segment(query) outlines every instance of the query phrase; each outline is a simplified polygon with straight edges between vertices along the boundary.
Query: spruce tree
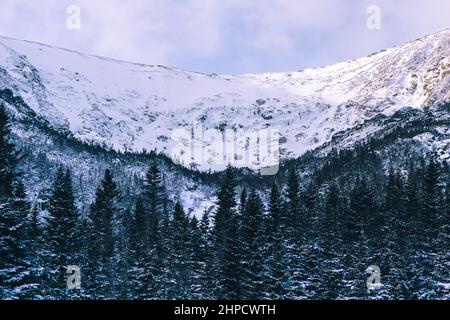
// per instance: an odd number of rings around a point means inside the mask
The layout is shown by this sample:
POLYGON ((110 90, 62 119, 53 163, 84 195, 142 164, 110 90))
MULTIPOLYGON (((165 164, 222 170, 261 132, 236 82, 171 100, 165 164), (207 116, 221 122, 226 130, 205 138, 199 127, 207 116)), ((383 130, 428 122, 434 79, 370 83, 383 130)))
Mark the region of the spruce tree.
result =
POLYGON ((439 214, 438 210, 439 210, 441 203, 441 199, 440 172, 440 168, 435 158, 435 155, 431 154, 429 157, 429 161, 425 171, 424 184, 424 202, 423 211, 424 227, 431 233, 433 228, 436 228, 436 219, 439 214))
POLYGON ((263 272, 265 283, 264 298, 271 299, 282 299, 285 294, 282 283, 285 277, 284 273, 283 258, 285 249, 284 246, 283 235, 287 221, 285 221, 283 214, 283 206, 280 192, 277 184, 273 183, 269 194, 268 213, 265 223, 265 240, 261 245, 265 245, 264 254, 264 272, 263 272))
MULTIPOLYGON (((344 225, 345 231, 343 235, 343 239, 345 256, 344 264, 354 266, 345 274, 344 281, 352 289, 347 292, 347 296, 357 299, 367 298, 367 288, 364 275, 366 268, 371 265, 376 263, 371 259, 369 238, 369 234, 372 230, 368 227, 371 217, 375 212, 375 207, 373 189, 369 182, 358 174, 352 183, 349 198, 349 205, 348 212, 345 213, 345 220, 344 225)), ((379 266, 384 270, 384 265, 379 266)))
POLYGON ((144 201, 147 211, 147 216, 145 220, 146 228, 146 237, 149 245, 155 245, 157 241, 158 225, 164 213, 165 205, 165 188, 160 170, 156 163, 153 163, 149 168, 145 176, 144 193, 144 201))
POLYGON ((294 167, 288 171, 287 184, 285 190, 286 202, 284 208, 286 215, 284 219, 285 223, 283 227, 285 234, 283 241, 285 250, 285 256, 283 257, 285 269, 283 282, 285 298, 290 299, 302 299, 304 292, 303 288, 305 285, 305 273, 307 273, 304 267, 304 261, 301 256, 307 252, 304 249, 305 240, 304 225, 300 201, 300 189, 299 178, 294 167))
POLYGON ((132 266, 130 270, 130 279, 133 290, 134 296, 137 299, 148 299, 154 296, 155 287, 152 275, 152 264, 151 266, 152 259, 155 254, 155 248, 151 246, 147 240, 147 234, 148 230, 147 226, 146 211, 142 198, 138 196, 135 206, 132 232, 131 237, 131 244, 132 266))
POLYGON ((132 298, 134 295, 134 287, 130 286, 132 277, 130 275, 130 270, 133 264, 132 242, 133 222, 133 218, 130 210, 119 210, 115 216, 113 229, 114 231, 114 248, 113 257, 114 271, 116 275, 114 283, 114 291, 117 298, 123 300, 132 298))
POLYGON ((33 253, 29 247, 29 233, 30 223, 27 218, 30 212, 30 206, 28 202, 24 184, 19 180, 17 180, 14 195, 5 205, 6 209, 2 210, 0 205, 2 217, 1 223, 5 223, 6 229, 0 228, 1 234, 1 244, 5 246, 0 249, 1 258, 0 259, 0 280, 2 280, 0 287, 2 294, 7 299, 23 299, 31 297, 33 290, 36 286, 30 270, 34 269, 34 265, 31 257, 33 253))
POLYGON ((236 241, 238 234, 238 221, 236 211, 236 187, 233 168, 228 164, 225 174, 224 180, 220 189, 217 194, 217 208, 214 217, 214 225, 213 234, 215 255, 216 254, 215 264, 219 281, 219 285, 217 289, 217 294, 218 298, 226 298, 232 296, 237 296, 239 293, 239 284, 235 276, 239 269, 239 260, 235 257, 238 244, 236 241))
POLYGON ((263 246, 265 242, 263 230, 263 204, 258 194, 253 190, 249 195, 246 203, 244 215, 243 215, 241 224, 242 244, 241 254, 242 266, 242 287, 244 298, 256 300, 262 298, 263 286, 263 246))
POLYGON ((111 299, 116 297, 114 290, 114 282, 116 277, 113 263, 114 261, 113 256, 115 240, 115 233, 113 229, 114 221, 119 214, 121 209, 121 194, 110 170, 106 170, 102 181, 96 192, 95 200, 91 206, 90 213, 90 218, 92 222, 92 234, 89 251, 89 272, 91 273, 89 277, 89 288, 96 298, 103 299, 111 299))
POLYGON ((189 284, 188 293, 187 297, 194 300, 198 300, 205 299, 202 268, 205 262, 205 257, 203 256, 202 239, 202 231, 200 227, 200 223, 194 215, 190 220, 188 228, 189 232, 187 244, 188 244, 187 254, 189 274, 189 284))
POLYGON ((288 201, 289 214, 293 220, 293 222, 295 225, 294 231, 297 230, 296 226, 301 226, 301 222, 300 203, 300 190, 299 179, 296 170, 293 168, 291 168, 288 173, 287 183, 286 190, 286 197, 288 201))
POLYGON ((80 235, 80 220, 75 203, 70 170, 66 171, 61 167, 57 170, 49 203, 49 214, 46 231, 46 244, 47 248, 46 261, 46 266, 48 277, 46 284, 52 297, 65 299, 77 296, 77 291, 67 289, 67 270, 68 266, 81 266, 81 261, 80 252, 81 248, 80 235))
POLYGON ((415 271, 415 286, 420 289, 416 292, 414 298, 425 299, 434 299, 436 292, 436 283, 433 279, 437 279, 435 271, 439 260, 440 248, 439 242, 440 226, 440 215, 443 197, 441 185, 440 173, 441 169, 434 154, 427 154, 427 162, 424 166, 422 171, 423 177, 421 183, 421 213, 419 219, 418 226, 419 232, 415 235, 419 241, 418 247, 416 248, 415 261, 420 260, 420 267, 415 271))
POLYGON ((319 236, 320 234, 319 241, 320 251, 317 263, 321 266, 321 272, 319 275, 318 296, 323 299, 336 299, 338 295, 337 290, 337 275, 335 271, 337 269, 335 257, 338 243, 336 223, 338 214, 339 196, 337 186, 333 183, 329 188, 329 190, 325 200, 325 205, 321 211, 322 214, 319 221, 319 236))
POLYGON ((189 284, 191 272, 190 265, 192 243, 188 243, 189 239, 189 222, 187 217, 181 204, 177 202, 174 209, 173 218, 170 225, 169 252, 168 260, 169 274, 169 280, 167 283, 167 299, 182 299, 188 296, 190 287, 189 284))
POLYGON ((15 268, 17 263, 23 254, 18 243, 18 235, 16 231, 19 225, 23 223, 16 215, 12 205, 14 185, 18 175, 16 171, 17 159, 17 153, 14 146, 10 141, 10 128, 9 119, 3 104, 0 104, 0 299, 14 299, 12 291, 14 288, 15 268))
POLYGON ((43 293, 46 287, 44 284, 45 278, 45 250, 43 229, 40 224, 39 217, 39 212, 36 206, 31 209, 31 213, 26 232, 27 252, 27 257, 29 269, 29 287, 25 299, 44 299, 43 293))
POLYGON ((203 299, 213 299, 215 296, 215 289, 217 285, 217 277, 215 276, 214 261, 214 251, 212 235, 210 225, 210 219, 209 210, 205 210, 202 216, 199 227, 200 236, 199 249, 199 253, 202 258, 201 261, 198 272, 199 272, 199 281, 201 284, 201 291, 203 299))
POLYGON ((0 203, 3 203, 12 197, 14 192, 14 185, 18 177, 18 173, 16 169, 18 162, 18 153, 13 143, 10 142, 10 136, 11 132, 9 120, 6 110, 3 104, 0 104, 0 203))
POLYGON ((163 174, 155 161, 149 168, 145 176, 144 187, 142 198, 146 214, 143 219, 144 224, 146 229, 143 235, 145 243, 143 244, 145 248, 142 259, 145 259, 145 276, 148 280, 145 282, 146 298, 165 298, 168 294, 167 286, 170 280, 170 267, 167 261, 169 253, 169 244, 167 240, 170 234, 168 200, 163 174))

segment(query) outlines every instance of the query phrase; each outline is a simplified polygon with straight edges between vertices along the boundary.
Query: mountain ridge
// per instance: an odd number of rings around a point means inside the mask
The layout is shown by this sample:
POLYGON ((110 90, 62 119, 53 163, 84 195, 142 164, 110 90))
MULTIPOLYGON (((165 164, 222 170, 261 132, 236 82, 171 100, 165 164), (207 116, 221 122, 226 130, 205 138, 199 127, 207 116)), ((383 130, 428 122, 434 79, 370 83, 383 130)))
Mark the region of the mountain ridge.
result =
MULTIPOLYGON (((78 51, 74 49, 70 49, 59 46, 50 45, 43 42, 16 38, 0 34, 0 40, 2 39, 23 42, 35 45, 44 46, 50 48, 67 51, 69 52, 102 59, 110 60, 114 62, 125 63, 143 66, 167 68, 189 73, 199 74, 208 76, 215 73, 211 73, 192 70, 186 68, 157 64, 133 62, 132 60, 121 59, 84 52, 78 51)), ((389 49, 393 49, 425 39, 434 36, 445 33, 450 32, 450 27, 436 32, 427 34, 406 42, 400 43, 396 45, 373 52, 365 56, 341 61, 331 64, 324 65, 316 67, 306 68, 295 70, 279 72, 256 72, 232 74, 224 73, 217 74, 220 76, 243 76, 247 75, 270 74, 294 73, 312 69, 322 69, 336 64, 352 62, 364 57, 369 57, 383 52, 389 49)))
MULTIPOLYGON (((70 50, 0 37, 0 89, 8 88, 23 98, 36 114, 48 120, 55 128, 72 133, 78 139, 107 145, 118 150, 155 150, 169 155, 175 144, 170 137, 176 129, 190 130, 199 121, 205 129, 218 128, 261 130, 269 127, 281 130, 281 159, 297 157, 330 141, 334 133, 351 128, 380 113, 389 115, 406 106, 421 108, 450 100, 450 30, 445 30, 365 57, 315 69, 306 69, 300 72, 250 74, 233 76, 196 73, 168 67, 137 64, 83 54, 70 50)), ((221 170, 225 166, 200 163, 200 170, 221 170)), ((187 166, 192 160, 187 158, 182 163, 187 166)))

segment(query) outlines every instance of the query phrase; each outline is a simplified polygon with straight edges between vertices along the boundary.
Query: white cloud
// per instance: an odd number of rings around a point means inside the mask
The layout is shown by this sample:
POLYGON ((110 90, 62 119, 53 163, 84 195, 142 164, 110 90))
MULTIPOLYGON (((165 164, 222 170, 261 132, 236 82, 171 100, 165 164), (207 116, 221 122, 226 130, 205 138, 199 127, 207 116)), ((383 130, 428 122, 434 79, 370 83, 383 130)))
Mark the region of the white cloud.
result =
POLYGON ((133 0, 126 1, 116 0, 42 0, 38 1, 18 0, 2 0, 0 15, 0 34, 13 37, 38 41, 75 50, 132 61, 156 64, 167 64, 190 68, 189 61, 196 61, 196 65, 206 69, 206 61, 220 65, 224 72, 233 65, 242 67, 240 71, 271 71, 321 65, 355 57, 447 28, 450 20, 450 0, 364 0, 360 1, 346 0, 133 0), (66 29, 66 7, 72 4, 79 5, 82 11, 82 28, 79 32, 66 29), (372 4, 379 5, 382 11, 382 27, 380 31, 371 31, 366 28, 366 8, 372 4))

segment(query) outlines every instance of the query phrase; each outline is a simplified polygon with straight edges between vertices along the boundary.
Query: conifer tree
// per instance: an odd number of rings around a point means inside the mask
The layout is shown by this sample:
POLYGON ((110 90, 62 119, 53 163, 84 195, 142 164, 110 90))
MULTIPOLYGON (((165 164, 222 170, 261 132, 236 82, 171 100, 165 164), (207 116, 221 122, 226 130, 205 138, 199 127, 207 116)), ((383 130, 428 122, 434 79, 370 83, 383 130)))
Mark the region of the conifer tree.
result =
POLYGON ((189 274, 190 279, 187 297, 188 296, 195 300, 199 300, 205 297, 203 288, 204 288, 202 281, 203 281, 203 276, 202 269, 204 262, 205 257, 203 256, 202 243, 202 231, 200 228, 200 223, 194 215, 189 222, 189 226, 188 231, 189 231, 187 244, 188 244, 187 254, 189 274))
POLYGON ((177 202, 174 209, 173 216, 170 227, 169 250, 168 262, 169 270, 169 280, 167 283, 167 299, 181 299, 188 296, 190 287, 189 282, 191 273, 190 266, 191 258, 192 258, 190 250, 192 248, 192 244, 188 243, 189 239, 189 222, 187 217, 181 204, 177 202))
POLYGON ((283 283, 285 295, 286 299, 301 299, 303 295, 303 287, 305 280, 305 275, 306 271, 304 267, 304 262, 302 258, 304 241, 305 239, 303 230, 304 226, 303 218, 301 213, 300 196, 300 188, 299 179, 295 168, 291 168, 288 173, 286 188, 285 190, 286 198, 285 208, 286 216, 284 219, 286 223, 283 228, 285 232, 284 241, 285 254, 283 263, 285 267, 283 283))
POLYGON ((210 225, 210 219, 209 210, 205 210, 202 216, 199 227, 200 236, 199 251, 201 257, 203 257, 200 264, 199 269, 199 281, 202 287, 201 291, 203 299, 213 299, 215 296, 215 289, 217 286, 217 278, 214 273, 215 269, 214 260, 214 251, 212 235, 210 225))
POLYGON ((32 207, 30 217, 27 226, 26 234, 28 269, 29 278, 27 291, 25 299, 44 299, 43 293, 46 287, 44 283, 45 279, 45 250, 43 229, 40 224, 38 215, 39 213, 36 207, 32 207))
POLYGON ((3 104, 0 104, 0 203, 4 203, 9 198, 13 197, 14 189, 14 185, 18 177, 18 173, 16 169, 18 162, 18 153, 14 145, 10 140, 10 136, 11 132, 9 118, 3 104))
POLYGON ((318 284, 317 293, 318 297, 325 299, 337 299, 339 296, 339 287, 342 282, 341 275, 337 270, 342 270, 342 266, 339 260, 341 256, 339 250, 342 246, 341 229, 340 220, 342 217, 342 209, 341 196, 337 184, 333 181, 328 188, 328 192, 325 198, 321 216, 319 229, 320 235, 319 243, 320 247, 320 252, 317 263, 321 266, 320 280, 318 284))
POLYGON ((65 299, 70 298, 77 295, 76 291, 72 291, 67 288, 67 268, 70 266, 80 266, 81 262, 80 252, 81 250, 79 216, 75 203, 70 170, 66 171, 61 167, 57 170, 49 203, 49 214, 46 231, 46 245, 48 251, 46 255, 46 264, 48 279, 46 286, 48 286, 50 294, 65 299))
POLYGON ((134 297, 138 299, 148 299, 154 296, 155 288, 152 273, 152 259, 155 254, 155 248, 150 245, 147 240, 147 232, 148 232, 146 216, 146 210, 142 198, 138 196, 135 206, 132 232, 130 241, 131 245, 132 266, 130 269, 130 281, 133 289, 134 297))
POLYGON ((16 171, 17 159, 17 153, 14 146, 10 141, 10 132, 11 134, 9 119, 3 104, 0 104, 0 299, 11 297, 15 284, 13 280, 16 275, 16 263, 24 256, 18 241, 18 234, 16 231, 23 222, 16 214, 12 207, 14 184, 18 175, 16 171))
POLYGON ((436 219, 439 214, 438 210, 439 210, 441 203, 441 198, 440 173, 440 169, 438 163, 436 162, 435 155, 431 154, 429 157, 429 162, 426 167, 424 181, 424 200, 423 213, 424 225, 430 232, 433 231, 429 228, 433 228, 437 227, 436 225, 436 219))
POLYGON ((284 272, 285 270, 283 265, 284 247, 283 235, 285 231, 285 227, 287 222, 284 218, 283 213, 283 206, 280 192, 277 184, 273 183, 271 189, 269 196, 268 211, 268 215, 266 219, 264 228, 266 236, 265 239, 264 262, 264 270, 263 274, 265 281, 265 286, 264 297, 270 299, 282 299, 285 294, 282 283, 285 277, 284 272))
POLYGON ((114 220, 114 228, 115 232, 114 237, 115 240, 114 245, 113 261, 116 278, 114 282, 114 290, 117 298, 123 300, 132 298, 134 295, 134 287, 130 285, 131 279, 129 270, 131 269, 134 256, 132 252, 132 244, 133 220, 130 210, 118 210, 114 220))
POLYGON ((0 213, 1 217, 0 224, 4 223, 0 228, 0 243, 5 246, 0 249, 0 279, 2 281, 0 287, 0 292, 5 293, 5 297, 9 299, 21 299, 28 298, 36 285, 30 271, 34 266, 31 258, 32 252, 29 247, 29 230, 30 224, 28 220, 28 215, 30 212, 30 206, 27 200, 25 188, 21 180, 17 180, 13 197, 8 199, 6 203, 0 204, 0 213))
POLYGON ((97 298, 106 299, 115 298, 114 285, 115 278, 113 262, 114 243, 115 243, 113 226, 115 220, 121 209, 121 194, 110 170, 106 170, 103 178, 97 190, 95 198, 90 210, 90 218, 92 222, 92 235, 91 244, 89 250, 89 273, 91 271, 89 287, 94 292, 97 298))
POLYGON ((258 194, 253 190, 249 195, 246 202, 244 215, 243 215, 241 224, 242 242, 241 256, 243 273, 242 282, 242 287, 244 298, 256 300, 262 298, 263 284, 263 280, 262 276, 263 272, 263 246, 264 242, 263 235, 263 204, 258 194))
POLYGON ((228 164, 225 174, 224 180, 220 189, 217 194, 217 208, 214 217, 214 225, 213 234, 215 255, 216 254, 215 264, 219 281, 217 293, 218 298, 225 298, 231 296, 237 296, 239 291, 239 284, 235 276, 239 268, 239 261, 235 256, 237 248, 236 238, 238 235, 238 221, 236 211, 236 199, 234 174, 232 166, 228 164))
MULTIPOLYGON (((288 203, 289 214, 293 220, 296 225, 300 226, 301 222, 300 207, 300 188, 298 176, 296 170, 293 168, 291 168, 288 173, 287 183, 286 188, 286 196, 288 203)), ((298 228, 293 228, 296 229, 298 228)))
POLYGON ((165 205, 165 189, 161 173, 156 163, 153 163, 148 170, 145 177, 144 196, 147 212, 146 223, 146 235, 149 245, 155 245, 157 241, 158 225, 164 213, 165 205))

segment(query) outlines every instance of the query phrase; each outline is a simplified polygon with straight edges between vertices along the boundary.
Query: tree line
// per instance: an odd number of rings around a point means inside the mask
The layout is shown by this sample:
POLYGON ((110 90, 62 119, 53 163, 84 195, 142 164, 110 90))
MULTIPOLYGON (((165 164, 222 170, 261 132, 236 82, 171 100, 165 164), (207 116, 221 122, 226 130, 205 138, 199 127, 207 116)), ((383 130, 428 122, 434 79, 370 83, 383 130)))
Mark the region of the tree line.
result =
POLYGON ((170 201, 163 174, 156 163, 151 164, 146 173, 142 191, 136 198, 132 207, 125 205, 120 187, 110 170, 106 170, 86 215, 81 215, 70 169, 59 167, 55 175, 45 216, 29 202, 23 178, 18 169, 21 156, 9 139, 10 131, 8 118, 4 108, 0 106, 0 299, 335 299, 448 299, 450 245, 448 236, 450 229, 450 187, 447 167, 431 156, 407 168, 391 168, 378 179, 356 171, 344 178, 322 179, 320 183, 303 184, 297 168, 293 167, 266 191, 245 188, 237 183, 235 171, 230 165, 224 173, 214 209, 205 211, 201 218, 187 215, 180 201, 170 201), (368 291, 366 269, 372 265, 380 266, 381 288, 368 291), (68 289, 68 266, 78 266, 81 273, 80 289, 68 289), (376 185, 383 185, 382 191, 376 189, 376 185))

